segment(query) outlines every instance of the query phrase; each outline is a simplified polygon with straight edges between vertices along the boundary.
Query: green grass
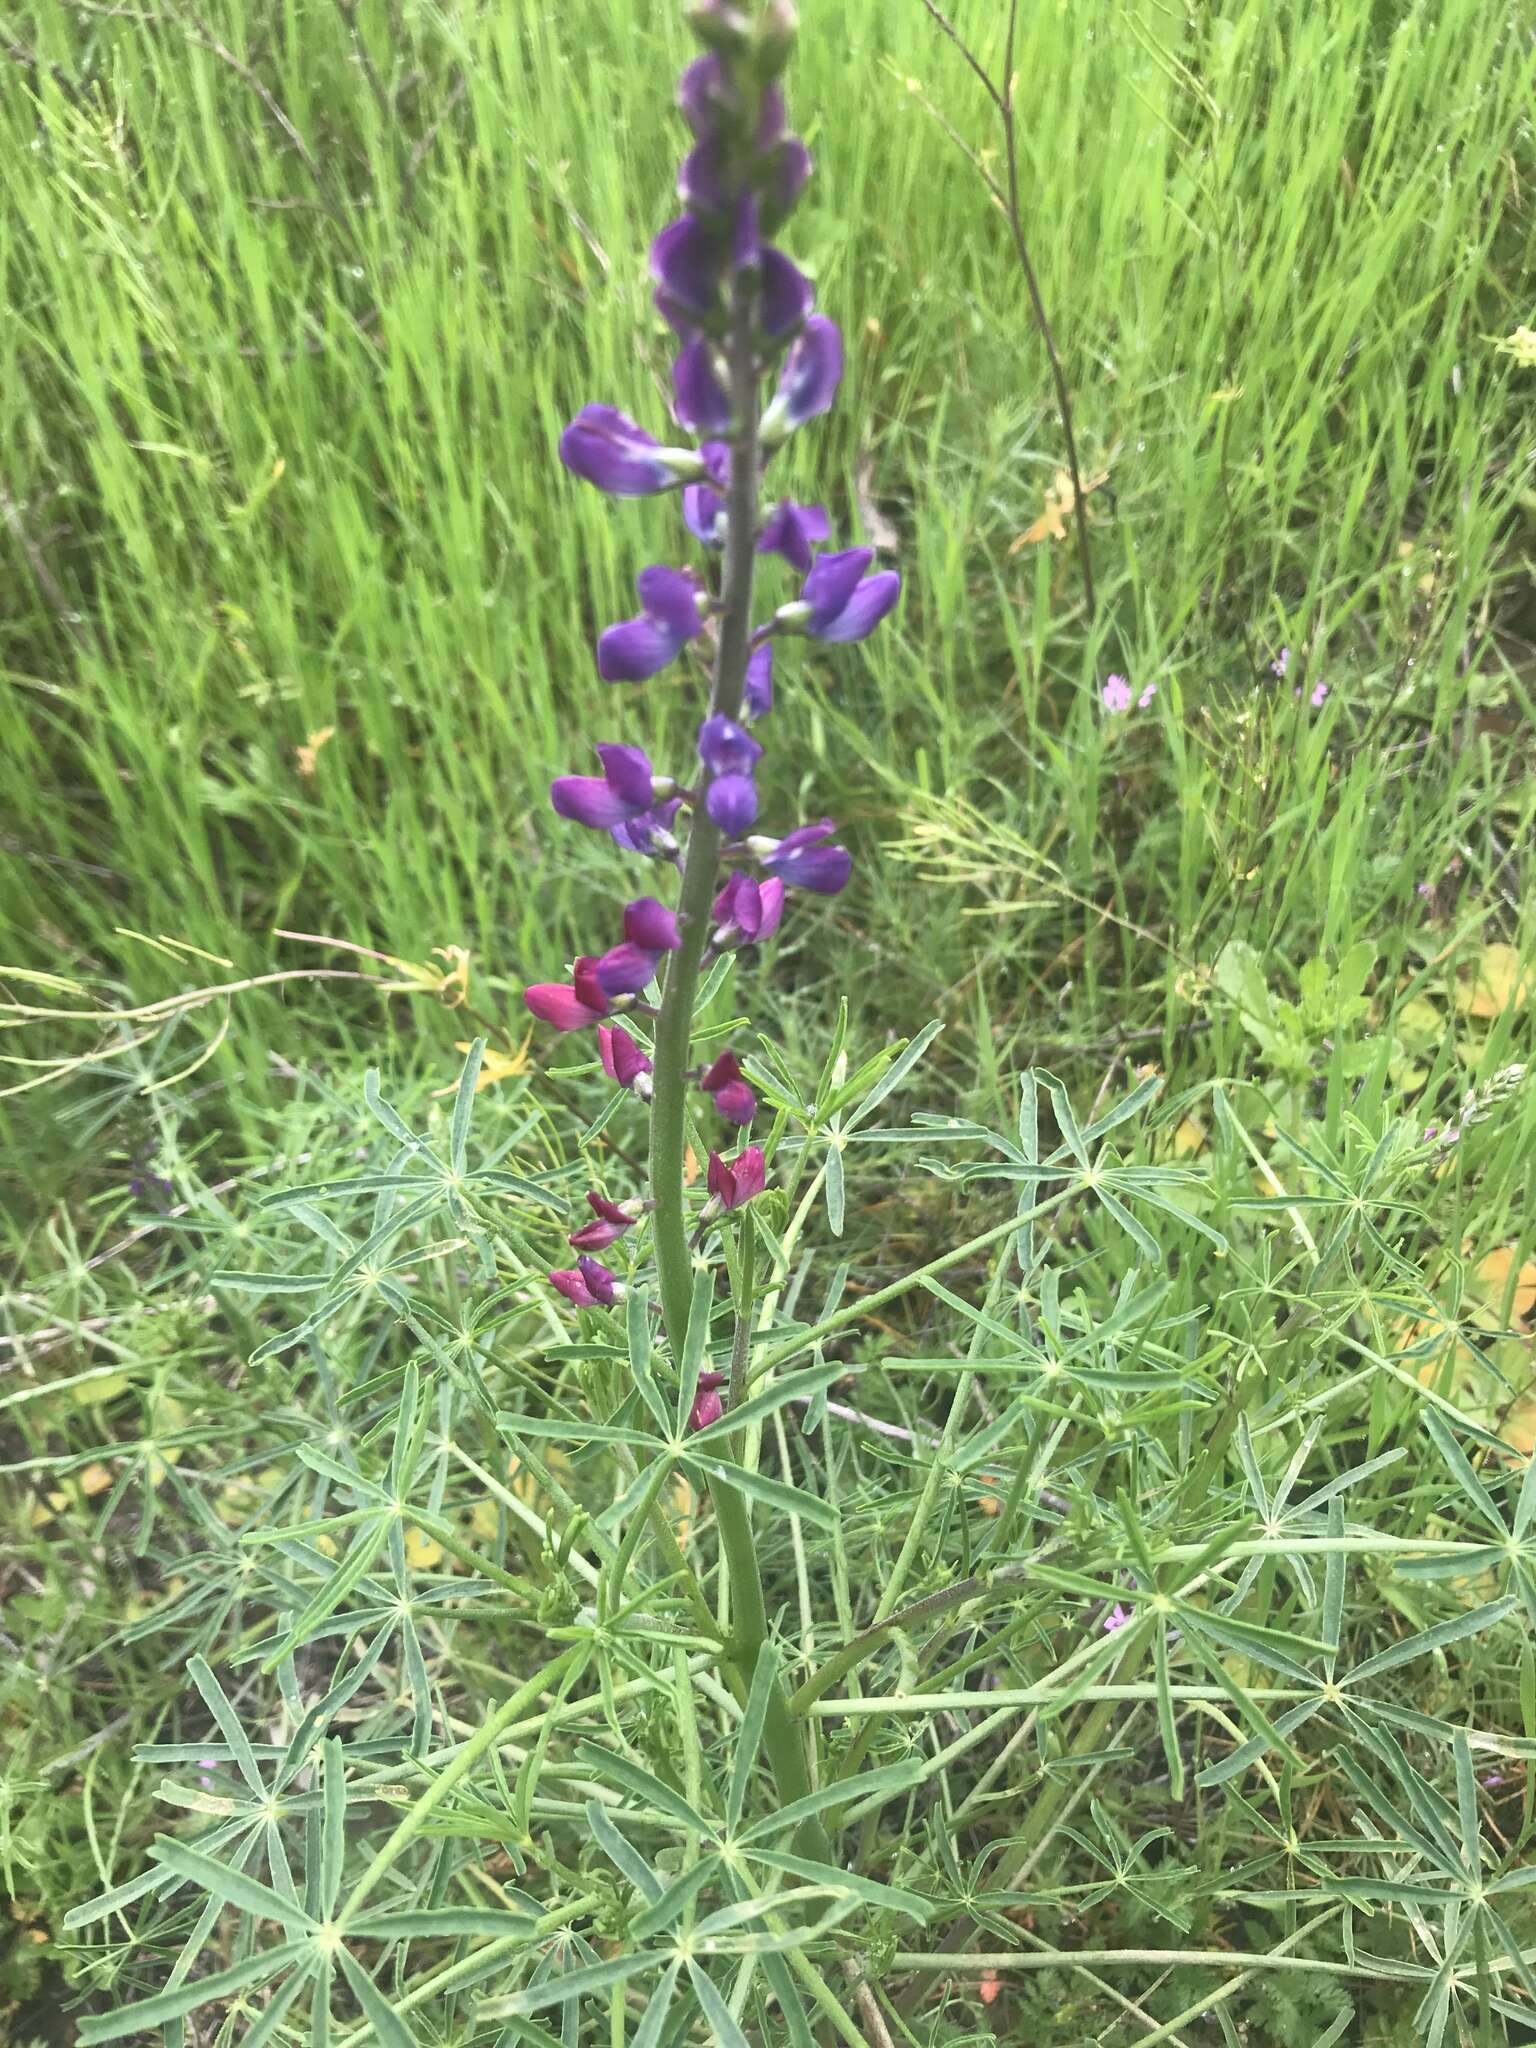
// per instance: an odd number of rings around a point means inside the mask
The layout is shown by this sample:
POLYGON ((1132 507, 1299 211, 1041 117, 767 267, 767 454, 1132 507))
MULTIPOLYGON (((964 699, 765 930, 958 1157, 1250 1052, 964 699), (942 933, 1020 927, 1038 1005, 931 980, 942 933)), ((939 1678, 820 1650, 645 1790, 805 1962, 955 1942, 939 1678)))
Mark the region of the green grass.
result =
MULTIPOLYGON (((1352 1495, 1351 1518, 1406 1539, 1476 1527, 1423 1432, 1419 1373, 1479 1427, 1527 1450, 1536 1089, 1515 1086, 1445 1162, 1407 1138, 1531 1055, 1536 965, 1532 369, 1495 345, 1533 317, 1536 46, 1493 0, 1026 8, 1018 59, 1026 227, 1073 391, 1100 599, 1089 619, 1070 542, 1022 543, 1064 458, 1045 359, 1003 224, 951 136, 993 149, 980 88, 915 0, 809 1, 792 94, 818 163, 792 242, 850 340, 843 399, 787 470, 851 540, 876 510, 907 581, 901 612, 866 648, 784 662, 765 775, 773 815, 835 813, 857 854, 855 887, 828 911, 803 911, 735 998, 802 1077, 819 1068, 844 993, 856 1048, 946 1025, 907 1105, 1011 1127, 1024 1066, 1064 1073, 1084 1111, 1156 1068, 1163 1106, 1125 1142, 1140 1165, 1189 1147, 1236 1264, 1173 1224, 1167 1325, 1208 1397, 1243 1409, 1272 1485, 1311 1399, 1328 1421, 1308 1483, 1402 1446, 1414 1459, 1352 1495), (1117 719, 1099 696, 1112 670, 1155 699, 1117 719)), ((679 144, 664 92, 686 42, 672 6, 211 1, 200 11, 22 3, 0 37, 0 271, 10 316, 0 326, 0 960, 89 990, 84 1003, 13 978, 17 1001, 131 1007, 220 980, 354 961, 272 935, 282 925, 425 962, 439 945, 470 948, 474 1007, 509 1051, 522 1040, 520 983, 558 971, 622 886, 605 849, 551 818, 545 785, 609 735, 681 758, 697 707, 673 679, 617 694, 596 680, 590 644, 648 560, 680 558, 674 507, 612 505, 571 483, 553 456, 560 424, 593 397, 659 422, 668 352, 643 277, 679 144)), ((322 1366, 241 1368, 271 1326, 208 1283, 214 1268, 276 1265, 310 1242, 253 1201, 356 1158, 361 1068, 381 1063, 403 1108, 425 1121, 472 1025, 431 1000, 295 978, 112 1043, 88 1017, 6 1031, 4 1188, 16 1281, 0 1301, 0 1455, 14 1472, 5 1628, 24 1645, 4 1711, 25 1732, 0 1805, 0 1872, 22 1906, 0 1962, 0 2022, 63 2041, 59 1983, 156 1989, 184 1922, 76 1955, 62 1913, 141 1865, 157 1775, 130 1752, 188 1726, 183 1661, 270 1623, 271 1587, 218 1623, 188 1595, 227 1576, 243 1475, 276 1473, 298 1520, 294 1449, 342 1397, 322 1366), (152 1166, 185 1213, 153 1220, 126 1182, 152 1166)), ((1088 1573, 1120 1570, 1117 1486, 1157 1521, 1172 1469, 1193 1539, 1253 1506, 1238 1453, 1204 1473, 1186 1422, 1141 1413, 1153 1463, 1121 1472, 1097 1389, 1067 1474, 1088 1573)), ((1498 1840, 1530 1843, 1531 1653, 1511 1622, 1400 1680, 1398 1703, 1506 1737, 1507 1784, 1484 1797, 1498 1840)), ((849 1156, 853 1287, 876 1288, 999 1214, 897 1150, 849 1156)), ((1293 1804, 1319 1843, 1349 1827, 1336 1760, 1318 1751, 1208 1797, 1207 1871, 1255 1856, 1254 1890, 1301 1882, 1272 1835, 1293 1804)), ((855 1509, 831 1571, 831 1613, 848 1629, 894 1570, 925 1461, 850 1439, 816 1469, 855 1509)), ((1275 1923, 1218 1905, 1169 1851, 1181 1932, 1128 1889, 1088 1922, 1096 1945, 1261 1948, 1275 1923)), ((1483 1596, 1367 1559, 1351 1582, 1346 1635, 1355 1663, 1483 1596)), ((1085 1709, 1062 1735, 1131 1836, 1169 1817, 1109 1742, 1157 1751, 1154 1702, 1111 1730, 1085 1709)), ((1021 2041, 1138 2038, 1111 1996, 1062 1971, 994 2008, 1021 2041)), ((1040 1816, 1047 1929, 1100 1865, 1040 1799, 1027 1744, 1008 1796, 1040 1816)), ((1098 1318, 1136 1259, 1123 1235, 1075 1211, 1057 1246, 1098 1318)), ((482 1719, 501 1651, 455 1621, 425 1648, 462 1721, 482 1719)), ((1263 1975, 1231 2003, 1259 2043, 1325 2038, 1336 2009, 1310 1978, 1291 2011, 1263 1975)), ((595 1398, 599 1367, 544 1359, 550 1328, 512 1319, 541 1400, 595 1398)), ((358 1302, 338 1324, 345 1380, 399 1364, 387 1319, 358 1302)), ((950 1382, 890 1379, 867 1398, 898 1425, 944 1427, 950 1382)), ((1304 1586, 1268 1565, 1255 1593, 1271 1626, 1316 1633, 1304 1586)), ((969 1333, 944 1301, 889 1326, 937 1357, 969 1333)), ((931 1580, 964 1572, 970 1524, 934 1510, 931 1580)), ((1396 2039, 1411 2003, 1377 1985, 1348 2039, 1396 2039)), ((515 1082, 481 1097, 485 1145, 510 1142, 526 1103, 515 1082)), ((1210 1973, 1175 1964, 1157 2023, 1208 1997, 1210 1973)), ((1002 12, 965 0, 956 20, 995 64, 1002 12)), ((243 1712, 272 1712, 271 1681, 220 1664, 243 1712)), ((536 1128, 544 1164, 571 1159, 579 1126, 557 1115, 536 1128)), ((1202 1705, 1178 1723, 1193 1746, 1236 1736, 1202 1705)), ((971 1997, 924 2042, 958 2042, 987 2012, 971 1997)), ((792 1604, 800 1558, 782 1530, 772 1569, 792 1604)), ((871 1324, 848 1363, 882 1371, 890 1345, 871 1324)), ((586 1113, 593 1084, 559 1053, 555 1077, 586 1113)), ((971 1846, 1009 1831, 978 1792, 971 1846)), ((457 1440, 490 1455, 458 1393, 457 1440)), ((874 1876, 898 1848, 866 1830, 874 1876)), ((1204 2006, 1184 2038, 1225 2038, 1204 2006)), ((1041 1678, 1018 1644, 1010 1686, 1041 1678)))

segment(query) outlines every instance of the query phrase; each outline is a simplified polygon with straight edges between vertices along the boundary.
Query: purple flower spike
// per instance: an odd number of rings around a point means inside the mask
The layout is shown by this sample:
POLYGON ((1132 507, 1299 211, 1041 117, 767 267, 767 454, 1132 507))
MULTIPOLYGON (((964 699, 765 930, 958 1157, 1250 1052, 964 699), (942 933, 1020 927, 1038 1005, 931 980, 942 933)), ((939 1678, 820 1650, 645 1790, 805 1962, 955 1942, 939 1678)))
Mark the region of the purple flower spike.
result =
MULTIPOLYGON (((673 371, 674 411, 680 423, 695 433, 717 435, 729 430, 732 418, 730 399, 717 371, 711 345, 702 335, 686 347, 677 358, 673 371)), ((688 487, 694 491, 703 487, 695 485, 688 487)))
POLYGON ((717 713, 705 720, 699 729, 698 750, 701 761, 713 775, 749 775, 763 753, 763 747, 743 727, 725 715, 717 713))
POLYGON ((597 1031, 600 1062, 605 1073, 622 1088, 633 1091, 641 1100, 648 1100, 652 1092, 651 1076, 654 1065, 630 1033, 621 1025, 609 1026, 599 1024, 597 1031))
POLYGON ((749 774, 728 774, 712 778, 707 791, 705 803, 709 817, 727 837, 736 838, 748 831, 756 820, 758 809, 758 795, 754 781, 749 774))
POLYGON ((652 676, 675 659, 684 644, 704 630, 698 607, 697 585, 688 573, 654 564, 641 572, 636 582, 644 609, 640 617, 607 628, 598 641, 598 671, 608 681, 640 681, 652 676))
MULTIPOLYGON (((603 742, 596 748, 604 769, 602 777, 571 776, 558 778, 551 786, 551 802, 558 815, 596 829, 611 829, 648 811, 659 792, 649 757, 642 748, 603 742)), ((671 788, 670 779, 662 779, 664 788, 671 788)))
POLYGON ((670 828, 680 807, 680 799, 673 798, 668 801, 657 804, 642 814, 612 827, 611 836, 621 849, 654 859, 674 860, 679 852, 679 843, 670 828))
POLYGON ((699 1431, 721 1419, 724 1411, 720 1390, 726 1383, 726 1374, 711 1370, 701 1372, 696 1383, 696 1390, 689 1413, 688 1426, 690 1431, 699 1431))
POLYGON ((623 925, 625 939, 630 943, 657 952, 677 949, 682 942, 675 913, 653 896, 630 901, 624 912, 623 925))
POLYGON ((820 506, 802 506, 790 499, 781 500, 765 524, 757 542, 758 553, 777 553, 805 576, 812 567, 814 545, 826 540, 830 532, 830 523, 825 509, 820 506))
POLYGON ((850 879, 852 863, 846 848, 828 842, 836 829, 832 820, 826 818, 803 826, 779 840, 754 836, 747 844, 769 874, 786 884, 829 896, 840 892, 850 879))
POLYGON ((827 411, 834 401, 843 370, 842 338, 836 323, 824 315, 809 317, 786 358, 773 401, 763 414, 762 433, 765 443, 773 446, 811 419, 827 411))
POLYGON ((756 1096, 744 1076, 735 1055, 725 1050, 702 1075, 700 1085, 704 1091, 710 1094, 720 1115, 737 1126, 749 1125, 756 1113, 757 1103, 756 1096))
POLYGON ((756 879, 741 871, 736 871, 716 897, 713 907, 714 924, 713 943, 717 948, 733 944, 755 944, 771 936, 782 919, 785 885, 779 878, 771 878, 759 884, 756 879))
POLYGON ((732 1211, 763 1191, 765 1184, 765 1160, 761 1147, 749 1146, 729 1165, 716 1152, 708 1155, 707 1184, 711 1199, 705 1205, 701 1220, 711 1220, 720 1213, 732 1211))
POLYGON ((615 1204, 596 1190, 590 1190, 586 1198, 596 1220, 570 1234, 568 1241, 576 1250, 589 1252, 603 1250, 627 1232, 644 1212, 644 1205, 637 1201, 615 1204))
POLYGON ((687 215, 662 230, 651 246, 650 267, 662 303, 674 313, 680 313, 697 323, 709 317, 717 307, 722 251, 714 234, 694 215, 687 215))
POLYGON ((810 282, 791 260, 776 248, 768 247, 762 251, 762 293, 759 316, 762 333, 770 340, 780 340, 805 323, 814 302, 814 293, 810 282))
POLYGON ((875 556, 871 548, 856 548, 820 557, 807 576, 799 602, 781 608, 776 616, 781 628, 803 632, 830 643, 846 643, 864 639, 895 604, 900 592, 900 575, 894 570, 865 575, 875 556))
POLYGON ((731 192, 726 180, 725 151, 720 136, 710 135, 700 140, 681 164, 678 181, 678 193, 683 205, 692 213, 718 217, 730 208, 731 192))
POLYGON ((644 496, 666 491, 704 474, 704 461, 691 450, 664 447, 626 415, 610 405, 592 404, 584 408, 563 432, 559 446, 560 458, 569 471, 614 496, 644 496))
POLYGON ((771 642, 763 641, 750 655, 746 666, 744 698, 746 715, 754 720, 763 717, 773 708, 773 651, 771 642))

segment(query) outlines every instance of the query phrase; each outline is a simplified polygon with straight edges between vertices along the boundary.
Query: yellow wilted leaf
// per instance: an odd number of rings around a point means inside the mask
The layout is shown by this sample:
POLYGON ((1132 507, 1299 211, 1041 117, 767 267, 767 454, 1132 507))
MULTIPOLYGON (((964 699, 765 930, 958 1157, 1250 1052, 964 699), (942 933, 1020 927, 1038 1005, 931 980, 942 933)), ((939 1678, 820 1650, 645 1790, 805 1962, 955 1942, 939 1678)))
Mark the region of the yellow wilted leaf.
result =
POLYGON ((679 1545, 685 1544, 691 1530, 695 1507, 695 1499, 692 1487, 687 1480, 679 1478, 673 1493, 673 1516, 675 1529, 679 1545))
MULTIPOLYGON (((1061 540, 1066 537, 1068 520, 1076 510, 1077 496, 1071 473, 1059 468, 1051 485, 1046 488, 1043 513, 1010 546, 1009 555, 1018 553, 1025 547, 1048 539, 1061 540)), ((1083 480, 1084 499, 1108 481, 1109 471, 1105 470, 1083 480)))
POLYGON ((1207 1136, 1205 1129, 1196 1119, 1185 1117, 1173 1135, 1172 1150, 1175 1157, 1187 1157, 1198 1153, 1205 1147, 1207 1136))
POLYGON ((1502 942, 1493 942, 1482 949, 1473 978, 1459 985, 1456 996, 1457 1008, 1465 1014, 1492 1020, 1510 1009, 1522 1006, 1531 994, 1532 980, 1529 971, 1523 969, 1519 953, 1514 947, 1502 942))
POLYGON ((322 748, 335 736, 336 728, 332 725, 309 732, 305 743, 296 746, 295 753, 299 774, 306 779, 312 779, 316 774, 318 756, 322 748))
POLYGON ((1527 1399, 1518 1403, 1509 1413, 1500 1432, 1504 1441, 1514 1450, 1527 1458, 1536 1453, 1536 1399, 1527 1399))
POLYGON ((414 1569, 429 1570, 441 1562, 445 1554, 441 1544, 416 1527, 408 1527, 404 1534, 404 1548, 407 1564, 414 1569))
MULTIPOLYGON (((1479 1291, 1490 1304, 1502 1309, 1515 1259, 1515 1248, 1507 1246, 1498 1248, 1480 1260, 1476 1269, 1479 1291)), ((1510 1312, 1515 1317, 1525 1319, 1536 1306, 1536 1261, 1526 1260, 1516 1275, 1510 1312)))
POLYGON ((114 1482, 114 1475, 108 1467, 98 1462, 93 1462, 81 1470, 77 1476, 82 1493, 89 1498, 108 1490, 114 1482))
POLYGON ((69 1390, 71 1400, 78 1406, 101 1405, 111 1401, 133 1384, 132 1375, 125 1373, 113 1373, 80 1382, 69 1390))
POLYGON ((469 1525, 472 1533, 485 1542, 494 1541, 498 1532, 498 1511, 496 1502, 483 1498, 477 1501, 470 1515, 469 1525))

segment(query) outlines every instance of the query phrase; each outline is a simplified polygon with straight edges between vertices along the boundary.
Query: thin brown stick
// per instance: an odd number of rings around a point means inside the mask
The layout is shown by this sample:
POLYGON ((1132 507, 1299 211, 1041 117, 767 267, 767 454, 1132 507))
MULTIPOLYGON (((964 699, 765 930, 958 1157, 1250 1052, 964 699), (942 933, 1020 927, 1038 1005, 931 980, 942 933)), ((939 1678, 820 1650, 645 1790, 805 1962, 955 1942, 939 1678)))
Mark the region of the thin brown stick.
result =
POLYGON ((1005 42, 1002 85, 995 82, 934 0, 921 0, 925 10, 960 53, 985 90, 997 112, 1002 132, 1007 182, 1006 195, 998 195, 995 182, 989 176, 986 182, 1000 201, 1028 291, 1035 320, 1048 357, 1074 494, 1074 522, 1083 578, 1085 606, 1090 620, 1095 615, 1096 601, 1087 519, 1087 505, 1077 448, 1070 391, 1023 226, 1018 158, 1013 59, 1017 26, 1017 0, 1010 0, 1005 42))

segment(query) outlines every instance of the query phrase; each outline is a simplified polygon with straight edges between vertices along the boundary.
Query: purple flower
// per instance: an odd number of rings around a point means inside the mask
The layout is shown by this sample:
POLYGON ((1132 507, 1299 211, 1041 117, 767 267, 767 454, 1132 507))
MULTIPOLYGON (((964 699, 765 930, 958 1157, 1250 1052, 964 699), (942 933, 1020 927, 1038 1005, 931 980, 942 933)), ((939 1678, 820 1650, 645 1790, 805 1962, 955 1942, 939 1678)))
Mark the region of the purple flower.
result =
POLYGON ((1270 664, 1272 674, 1279 680, 1284 680, 1288 672, 1291 656, 1291 649, 1286 645, 1280 651, 1279 655, 1270 664))
POLYGON ((718 134, 721 128, 739 109, 739 99, 729 73, 717 55, 711 54, 696 59, 685 69, 678 86, 677 103, 695 136, 702 140, 718 134))
POLYGON ((611 837, 623 849, 649 858, 671 860, 679 853, 679 843, 670 828, 680 807, 680 799, 673 798, 653 806, 646 812, 611 827, 611 837))
POLYGON ((1125 677, 1118 674, 1110 674, 1102 688, 1101 697, 1105 710, 1112 714, 1120 714, 1129 710, 1132 702, 1131 686, 1125 677))
POLYGON ((707 814, 726 837, 737 838, 749 830, 756 820, 758 809, 758 794, 752 777, 747 774, 730 774, 714 777, 709 783, 705 799, 707 814))
POLYGON ((574 963, 572 984, 539 984, 526 987, 523 993, 526 1006, 533 1015, 563 1032, 582 1028, 605 1017, 612 1007, 608 995, 596 978, 597 960, 584 955, 574 963))
POLYGON ((806 578, 799 601, 781 608, 775 619, 784 629, 802 632, 831 643, 847 643, 864 639, 891 609, 900 593, 900 574, 893 570, 866 575, 875 555, 872 548, 863 547, 820 556, 806 578))
POLYGON ((216 1780, 211 1774, 219 1768, 219 1760, 205 1757, 196 1759, 200 1773, 199 1784, 203 1790, 211 1790, 215 1788, 216 1780))
POLYGON ((649 1099, 652 1091, 651 1075, 654 1065, 630 1033, 621 1025, 609 1026, 599 1024, 597 1031, 600 1062, 605 1073, 622 1088, 632 1091, 643 1100, 649 1099))
POLYGON ((745 676, 744 702, 747 716, 755 720, 766 715, 773 707, 773 652, 771 642, 765 640, 753 650, 747 661, 745 676))
POLYGON ((657 287, 657 301, 676 326, 680 314, 684 326, 695 325, 709 318, 716 309, 722 268, 722 248, 716 235, 696 216, 688 214, 664 228, 651 245, 650 270, 657 287))
POLYGON ((1155 681, 1145 686, 1136 700, 1138 709, 1144 710, 1150 707, 1157 693, 1158 686, 1155 681))
POLYGON ((750 1124, 756 1112, 757 1102, 754 1092, 744 1076, 735 1055, 728 1050, 721 1053, 701 1077, 700 1087, 712 1096, 717 1110, 724 1119, 738 1126, 750 1124))
POLYGON ((775 233, 793 210, 811 175, 812 163, 809 151, 799 136, 787 136, 776 145, 759 171, 763 224, 766 232, 775 233))
POLYGON ((715 899, 713 910, 715 925, 711 941, 718 949, 733 944, 756 944, 770 937, 777 929, 782 917, 785 883, 774 877, 761 883, 742 870, 732 874, 715 899))
POLYGON ((827 843, 836 829, 832 820, 825 818, 798 828, 780 840, 754 836, 747 845, 768 873, 789 885, 828 895, 839 893, 846 885, 851 875, 851 857, 842 846, 827 843))
POLYGON ((610 1270, 592 1257, 584 1255, 578 1258, 576 1268, 551 1271, 547 1276, 553 1286, 577 1307, 613 1306, 624 1299, 627 1291, 610 1270))
POLYGON ((689 1431, 700 1431, 720 1419, 724 1411, 720 1390, 726 1383, 726 1375, 717 1371, 707 1370, 699 1374, 688 1420, 689 1431))
POLYGON ((827 411, 835 398, 843 368, 842 339, 837 323, 824 315, 810 317, 785 358, 774 399, 764 412, 761 430, 766 445, 775 445, 803 424, 827 411))
MULTIPOLYGON (((684 347, 673 367, 674 413, 680 423, 694 433, 716 435, 728 432, 732 422, 730 398, 717 368, 712 344, 701 335, 684 347)), ((701 486, 694 485, 686 488, 696 491, 701 486)))
POLYGON ((757 543, 758 553, 777 553, 804 575, 812 568, 814 544, 827 540, 831 524, 822 506, 803 506, 787 498, 779 503, 764 525, 757 543))
POLYGON ((1133 1618, 1131 1612, 1117 1602, 1102 1624, 1104 1632, 1111 1633, 1124 1626, 1133 1618))
POLYGON ((552 806, 560 816, 593 828, 608 829, 643 816, 657 797, 666 795, 675 787, 670 778, 655 778, 649 756, 639 747, 601 742, 595 747, 603 766, 602 777, 568 776, 555 779, 550 790, 552 806))
POLYGON ((1313 688, 1309 695, 1309 702, 1314 709, 1321 708, 1329 693, 1329 686, 1319 681, 1313 688))
POLYGON ((637 1200, 616 1204, 595 1190, 589 1190, 586 1199, 596 1219, 569 1235, 568 1242, 579 1251, 595 1252, 605 1249, 628 1231, 644 1212, 645 1205, 637 1200))
POLYGON ((728 530, 727 511, 725 498, 711 484, 701 483, 687 486, 683 493, 683 516, 688 528, 704 546, 714 549, 723 548, 728 530))
POLYGON ((605 629, 598 642, 598 671, 608 681, 642 681, 673 661, 686 642, 704 631, 699 612, 697 585, 689 573, 654 564, 641 572, 636 583, 644 608, 641 616, 605 629))
POLYGON ((614 496, 643 496, 664 492, 703 474, 703 458, 689 450, 662 446, 629 417, 611 405, 587 405, 566 428, 559 443, 560 458, 569 471, 614 496))
POLYGON ((761 1192, 765 1184, 765 1160, 761 1147, 749 1145, 728 1165, 717 1153, 711 1152, 708 1159, 707 1182, 710 1198, 701 1214, 701 1220, 713 1220, 719 1214, 735 1210, 761 1192))
POLYGON ((805 323, 815 300, 810 282, 791 260, 775 247, 762 250, 761 273, 762 281, 759 322, 763 336, 772 341, 780 340, 805 323))
POLYGON ((596 982, 606 997, 639 994, 655 977, 663 952, 678 948, 681 939, 675 914, 652 896, 630 902, 624 910, 624 942, 608 951, 595 964, 596 982))
POLYGON ((706 719, 698 731, 698 754, 705 767, 714 775, 750 774, 764 749, 743 727, 725 715, 716 713, 706 719))
POLYGON ((683 204, 691 213, 715 216, 723 214, 730 208, 732 190, 726 178, 727 153, 722 138, 716 133, 702 138, 682 162, 678 179, 678 194, 683 204))

